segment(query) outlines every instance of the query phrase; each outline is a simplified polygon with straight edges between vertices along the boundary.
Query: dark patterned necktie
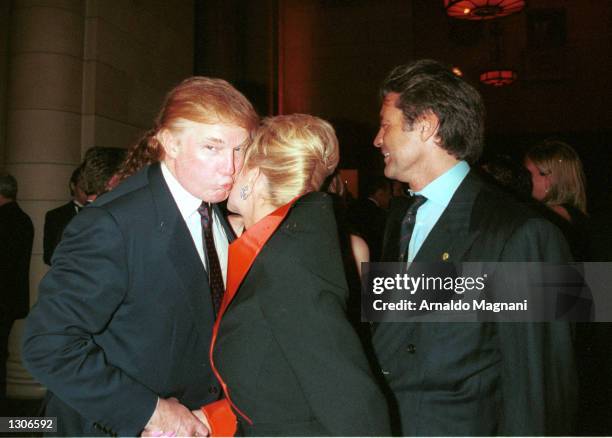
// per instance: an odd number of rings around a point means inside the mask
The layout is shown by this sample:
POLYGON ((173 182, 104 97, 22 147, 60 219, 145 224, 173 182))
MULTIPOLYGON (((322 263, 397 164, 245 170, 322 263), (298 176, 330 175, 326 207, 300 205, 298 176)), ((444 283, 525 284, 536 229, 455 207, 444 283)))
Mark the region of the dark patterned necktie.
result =
POLYGON ((400 235, 400 247, 399 260, 404 261, 408 259, 408 249, 409 245, 415 225, 416 219, 417 211, 421 205, 426 202, 427 198, 421 195, 414 195, 412 203, 408 209, 401 224, 400 235))
POLYGON ((220 265, 217 252, 215 247, 212 228, 213 216, 210 204, 203 202, 198 209, 201 219, 203 238, 208 270, 210 290, 215 317, 218 313, 223 297, 225 289, 220 265))

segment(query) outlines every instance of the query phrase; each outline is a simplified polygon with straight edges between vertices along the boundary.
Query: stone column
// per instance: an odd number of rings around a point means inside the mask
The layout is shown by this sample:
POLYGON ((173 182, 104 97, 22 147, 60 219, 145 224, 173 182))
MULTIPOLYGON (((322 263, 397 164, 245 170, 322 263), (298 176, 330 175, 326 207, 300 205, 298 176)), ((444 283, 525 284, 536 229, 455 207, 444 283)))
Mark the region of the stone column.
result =
MULTIPOLYGON (((10 19, 5 160, 6 169, 15 176, 19 184, 18 203, 31 216, 35 229, 35 234, 30 274, 30 302, 36 302, 38 285, 47 268, 42 261, 42 248, 44 213, 69 199, 68 183, 71 173, 81 160, 81 113, 83 80, 84 2, 80 0, 13 0, 10 19)), ((38 398, 43 396, 45 390, 33 380, 21 366, 19 346, 24 323, 20 319, 13 327, 9 348, 10 357, 7 367, 7 390, 9 398, 38 398)))

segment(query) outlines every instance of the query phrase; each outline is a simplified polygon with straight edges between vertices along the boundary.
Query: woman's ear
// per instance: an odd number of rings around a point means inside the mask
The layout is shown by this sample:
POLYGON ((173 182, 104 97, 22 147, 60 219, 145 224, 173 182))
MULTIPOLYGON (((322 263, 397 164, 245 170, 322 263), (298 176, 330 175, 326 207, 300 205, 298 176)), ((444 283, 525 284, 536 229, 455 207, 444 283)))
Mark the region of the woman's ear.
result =
POLYGON ((259 168, 255 168, 250 170, 249 178, 249 182, 253 187, 255 192, 260 196, 266 196, 268 189, 268 182, 267 178, 263 172, 261 172, 259 168))
POLYGON ((247 180, 249 184, 249 185, 253 186, 257 183, 260 178, 261 175, 259 167, 253 167, 247 171, 247 180))
POLYGON ((545 193, 548 193, 550 189, 553 184, 552 178, 552 174, 550 173, 549 173, 544 176, 544 183, 545 193))

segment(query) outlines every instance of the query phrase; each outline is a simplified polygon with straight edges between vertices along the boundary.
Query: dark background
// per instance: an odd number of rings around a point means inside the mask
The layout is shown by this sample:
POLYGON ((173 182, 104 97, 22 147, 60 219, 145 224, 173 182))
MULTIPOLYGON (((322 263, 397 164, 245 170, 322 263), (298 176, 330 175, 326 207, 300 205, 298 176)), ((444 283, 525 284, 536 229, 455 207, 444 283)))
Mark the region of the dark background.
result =
POLYGON ((371 145, 378 123, 378 86, 393 66, 421 58, 434 58, 460 68, 466 79, 477 87, 484 97, 487 109, 485 158, 503 152, 519 159, 527 147, 548 137, 562 139, 574 146, 583 160, 588 181, 589 210, 594 211, 609 205, 612 124, 610 72, 612 68, 612 2, 608 0, 530 0, 523 11, 500 19, 481 21, 457 20, 446 15, 442 0, 196 0, 195 16, 195 72, 199 74, 223 77, 235 83, 252 100, 262 115, 298 112, 311 113, 330 120, 336 128, 341 144, 341 168, 358 168, 361 186, 370 175, 382 174, 383 165, 380 154, 371 145), (518 73, 518 81, 506 87, 492 87, 478 82, 480 72, 492 66, 510 67, 518 73))

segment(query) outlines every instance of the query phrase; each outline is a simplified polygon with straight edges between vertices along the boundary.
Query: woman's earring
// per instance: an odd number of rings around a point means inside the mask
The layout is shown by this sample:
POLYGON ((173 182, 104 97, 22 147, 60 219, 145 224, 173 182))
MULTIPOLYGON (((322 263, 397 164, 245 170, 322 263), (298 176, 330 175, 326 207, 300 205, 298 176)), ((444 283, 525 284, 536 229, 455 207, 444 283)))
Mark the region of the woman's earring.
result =
POLYGON ((241 186, 240 191, 240 197, 242 200, 246 200, 248 197, 250 193, 249 190, 249 186, 247 185, 243 185, 245 186, 241 186))

